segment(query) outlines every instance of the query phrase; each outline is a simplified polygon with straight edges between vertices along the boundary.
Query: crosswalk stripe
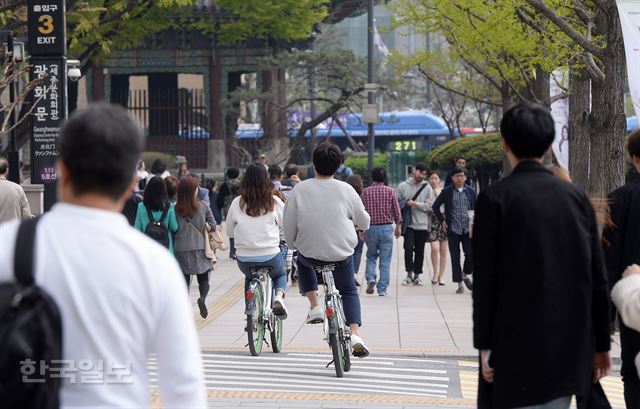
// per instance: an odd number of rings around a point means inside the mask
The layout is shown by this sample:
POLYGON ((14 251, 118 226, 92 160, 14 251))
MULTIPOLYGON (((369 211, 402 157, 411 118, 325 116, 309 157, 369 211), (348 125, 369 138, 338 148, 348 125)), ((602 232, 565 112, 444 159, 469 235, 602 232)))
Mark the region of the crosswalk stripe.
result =
MULTIPOLYGON (((414 362, 427 363, 442 364, 446 364, 446 361, 442 360, 425 359, 421 357, 409 358, 380 357, 370 356, 375 360, 380 360, 398 362, 414 362)), ((328 358, 332 358, 332 356, 328 354, 312 354, 292 353, 288 353, 289 356, 319 357, 328 358)), ((369 362, 369 357, 366 361, 369 362)))

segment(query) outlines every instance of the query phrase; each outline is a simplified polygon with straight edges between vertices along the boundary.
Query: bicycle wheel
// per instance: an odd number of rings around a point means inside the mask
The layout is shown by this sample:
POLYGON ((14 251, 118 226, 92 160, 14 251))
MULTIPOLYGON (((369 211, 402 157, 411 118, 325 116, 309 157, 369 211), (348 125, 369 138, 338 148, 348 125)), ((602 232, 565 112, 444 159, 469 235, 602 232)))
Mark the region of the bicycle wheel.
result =
POLYGON ((277 353, 281 352, 282 347, 283 331, 283 324, 282 320, 278 317, 274 317, 274 324, 275 328, 273 328, 270 332, 271 344, 273 352, 277 353))
POLYGON ((337 333, 329 333, 329 343, 332 351, 335 371, 338 378, 342 378, 344 375, 344 351, 340 341, 337 333))
POLYGON ((254 296, 254 303, 255 307, 252 313, 247 315, 247 329, 248 343, 250 351, 253 356, 258 356, 262 349, 264 340, 265 324, 263 320, 264 312, 264 306, 262 286, 260 285, 255 287, 254 296))
POLYGON ((350 344, 344 336, 341 336, 341 344, 343 352, 344 362, 344 372, 349 372, 351 368, 351 358, 350 360, 351 353, 350 348, 350 344))

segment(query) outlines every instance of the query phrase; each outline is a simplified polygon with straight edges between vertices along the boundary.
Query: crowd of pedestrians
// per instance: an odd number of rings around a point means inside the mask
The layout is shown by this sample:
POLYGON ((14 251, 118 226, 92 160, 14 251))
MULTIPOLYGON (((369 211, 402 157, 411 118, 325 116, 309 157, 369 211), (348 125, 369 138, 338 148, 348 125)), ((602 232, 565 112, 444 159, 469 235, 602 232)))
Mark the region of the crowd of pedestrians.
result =
MULTIPOLYGON (((290 314, 284 300, 288 284, 286 261, 295 249, 298 290, 309 302, 305 324, 324 323, 325 311, 319 304, 316 265, 335 264, 334 279, 342 298, 346 323, 350 327, 352 355, 360 358, 370 354, 360 331, 363 322, 357 276, 364 252, 366 295, 388 296, 394 240, 403 236, 404 286, 424 286, 425 269, 433 286, 443 285, 448 256, 457 293, 473 292, 473 342, 479 353, 478 408, 568 408, 574 395, 580 408, 593 407, 602 391, 597 382, 610 371, 611 291, 621 317, 622 371, 627 407, 640 407, 640 210, 640 177, 610 193, 610 217, 601 236, 593 205, 583 191, 542 164, 554 138, 553 120, 545 108, 523 102, 506 111, 500 126, 506 156, 513 170, 511 175, 476 194, 467 171, 465 158, 459 157, 443 181, 423 163, 414 164, 410 176, 395 189, 388 186, 386 169, 377 167, 368 175, 369 185, 347 165, 340 149, 329 141, 318 144, 313 152, 313 176, 301 181, 299 166, 270 164, 264 153, 243 171, 229 167, 218 190, 215 180, 201 180, 184 161, 173 176, 160 158, 149 169, 139 159, 144 143, 144 133, 122 108, 100 103, 71 116, 61 132, 59 173, 59 204, 36 221, 38 241, 34 257, 34 279, 59 305, 64 326, 63 349, 65 359, 132 361, 132 384, 105 384, 101 389, 64 383, 60 394, 66 406, 148 406, 147 354, 156 353, 162 399, 168 407, 206 407, 197 333, 190 313, 187 291, 176 291, 196 275, 200 316, 208 317, 206 301, 216 260, 209 236, 225 223, 231 257, 250 284, 254 266, 268 266, 274 290, 273 313, 284 320, 290 314), (106 150, 113 155, 109 170, 99 155, 106 150), (424 256, 427 241, 431 248, 431 272, 424 256)), ((0 156, 0 223, 0 263, 0 281, 11 281, 19 220, 32 218, 23 188, 6 180, 8 162, 0 156)), ((640 131, 630 135, 627 150, 636 170, 640 171, 640 131)))

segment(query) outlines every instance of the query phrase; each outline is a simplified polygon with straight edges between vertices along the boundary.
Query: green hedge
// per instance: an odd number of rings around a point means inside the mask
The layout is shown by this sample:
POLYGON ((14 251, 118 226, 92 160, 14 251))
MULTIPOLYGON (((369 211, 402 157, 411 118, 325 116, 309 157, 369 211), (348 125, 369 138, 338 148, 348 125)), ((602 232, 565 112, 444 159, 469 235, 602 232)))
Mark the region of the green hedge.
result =
POLYGON ((504 156, 501 137, 498 133, 464 137, 456 139, 436 148, 428 157, 428 164, 431 169, 436 169, 447 170, 452 168, 455 158, 462 155, 466 160, 467 168, 472 176, 480 183, 481 187, 488 185, 492 181, 498 179, 502 169, 504 156))
MULTIPOLYGON (((349 167, 353 170, 354 174, 357 174, 363 177, 367 176, 368 170, 368 156, 350 156, 345 159, 345 165, 349 167)), ((388 153, 378 154, 374 157, 374 167, 382 167, 386 169, 388 168, 388 153)))

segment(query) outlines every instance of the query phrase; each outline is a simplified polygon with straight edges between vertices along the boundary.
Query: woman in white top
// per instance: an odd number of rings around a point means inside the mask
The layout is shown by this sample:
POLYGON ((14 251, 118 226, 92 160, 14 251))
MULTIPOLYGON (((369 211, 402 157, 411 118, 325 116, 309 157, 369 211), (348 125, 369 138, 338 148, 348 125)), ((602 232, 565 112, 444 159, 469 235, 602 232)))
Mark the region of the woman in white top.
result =
POLYGON ((228 237, 234 238, 238 266, 245 275, 245 293, 252 278, 250 269, 254 267, 269 267, 275 293, 273 312, 282 319, 287 318, 287 311, 283 299, 287 281, 284 263, 287 251, 286 247, 280 246, 283 229, 283 216, 284 202, 272 194, 274 190, 267 171, 262 165, 252 164, 247 169, 240 185, 240 195, 234 199, 230 206, 226 221, 226 229, 228 237))

